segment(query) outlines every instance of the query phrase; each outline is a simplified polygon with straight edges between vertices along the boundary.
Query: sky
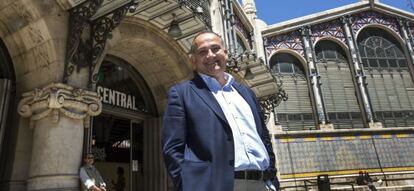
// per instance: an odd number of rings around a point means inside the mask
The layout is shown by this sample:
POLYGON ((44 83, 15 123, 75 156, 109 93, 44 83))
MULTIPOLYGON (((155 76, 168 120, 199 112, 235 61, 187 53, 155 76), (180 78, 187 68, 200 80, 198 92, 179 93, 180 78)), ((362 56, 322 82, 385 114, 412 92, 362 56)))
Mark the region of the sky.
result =
MULTIPOLYGON (((258 17, 263 20, 269 25, 303 16, 338 7, 350 4, 361 1, 359 0, 255 0, 257 11, 258 17)), ((413 12, 413 11, 409 6, 409 0, 380 0, 380 2, 406 11, 413 12)))

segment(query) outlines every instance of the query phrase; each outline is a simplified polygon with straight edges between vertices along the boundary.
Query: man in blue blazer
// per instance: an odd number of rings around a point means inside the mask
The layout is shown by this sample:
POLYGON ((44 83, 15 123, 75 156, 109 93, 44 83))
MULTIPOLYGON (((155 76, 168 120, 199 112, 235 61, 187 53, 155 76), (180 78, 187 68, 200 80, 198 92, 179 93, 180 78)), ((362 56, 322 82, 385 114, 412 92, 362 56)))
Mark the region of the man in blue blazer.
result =
POLYGON ((241 188, 245 190, 246 185, 255 191, 264 190, 268 188, 278 189, 279 184, 276 175, 275 158, 267 129, 263 120, 263 115, 253 92, 248 88, 234 81, 233 77, 226 72, 227 51, 220 36, 214 32, 207 31, 199 33, 194 39, 191 50, 191 60, 195 70, 193 79, 173 86, 169 92, 168 102, 164 117, 162 141, 165 164, 174 184, 175 190, 182 191, 232 191, 241 188), (251 182, 259 182, 259 184, 251 186, 245 184, 244 180, 251 182))

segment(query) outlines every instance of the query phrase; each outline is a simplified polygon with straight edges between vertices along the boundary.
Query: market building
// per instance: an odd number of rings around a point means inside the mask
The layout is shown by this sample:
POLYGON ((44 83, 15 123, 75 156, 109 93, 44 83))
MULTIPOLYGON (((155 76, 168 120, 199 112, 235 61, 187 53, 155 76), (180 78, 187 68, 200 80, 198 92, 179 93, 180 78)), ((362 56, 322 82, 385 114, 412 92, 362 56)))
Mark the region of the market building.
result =
POLYGON ((97 159, 96 165, 108 183, 116 177, 116 168, 124 168, 127 181, 126 190, 158 191, 172 189, 161 157, 160 133, 169 86, 192 77, 192 68, 189 58, 190 43, 199 31, 212 30, 223 36, 230 53, 228 70, 240 81, 253 89, 262 105, 277 155, 278 172, 283 189, 317 187, 317 176, 328 178, 334 188, 336 182, 351 182, 360 170, 369 171, 373 176, 384 180, 382 187, 411 189, 413 185, 414 155, 413 149, 414 105, 414 55, 413 51, 414 33, 414 14, 394 8, 377 1, 362 1, 339 8, 268 26, 256 16, 255 0, 234 1, 230 0, 60 0, 50 1, 2 0, 0 7, 0 190, 80 190, 78 172, 83 156, 85 152, 93 152, 97 159))

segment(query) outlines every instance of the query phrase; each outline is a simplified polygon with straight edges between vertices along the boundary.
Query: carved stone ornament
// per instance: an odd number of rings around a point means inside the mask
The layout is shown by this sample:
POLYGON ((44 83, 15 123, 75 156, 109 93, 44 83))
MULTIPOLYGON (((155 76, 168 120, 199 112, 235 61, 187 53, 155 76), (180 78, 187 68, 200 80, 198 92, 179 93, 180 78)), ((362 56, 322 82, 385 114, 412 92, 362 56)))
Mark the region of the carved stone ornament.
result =
POLYGON ((83 119, 85 128, 89 128, 90 123, 89 122, 90 116, 96 116, 101 113, 102 109, 101 97, 95 92, 79 89, 60 83, 52 83, 41 89, 36 89, 29 92, 23 93, 22 97, 23 97, 18 106, 18 113, 23 117, 30 117, 30 128, 34 128, 34 121, 42 119, 48 116, 52 116, 53 122, 57 123, 59 119, 59 115, 63 114, 67 117, 74 119, 83 119))

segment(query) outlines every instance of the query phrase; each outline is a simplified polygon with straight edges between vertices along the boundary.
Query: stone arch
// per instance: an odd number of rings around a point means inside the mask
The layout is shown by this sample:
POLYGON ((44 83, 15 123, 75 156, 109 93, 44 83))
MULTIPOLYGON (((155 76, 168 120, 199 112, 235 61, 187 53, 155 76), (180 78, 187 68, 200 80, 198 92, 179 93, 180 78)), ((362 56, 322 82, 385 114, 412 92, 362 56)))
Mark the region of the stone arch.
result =
POLYGON ((309 70, 308 69, 307 63, 305 58, 296 51, 289 49, 279 49, 273 52, 269 56, 268 63, 267 63, 270 68, 270 59, 275 55, 281 53, 286 53, 291 55, 298 59, 302 65, 303 69, 304 67, 305 72, 309 70))
POLYGON ((155 115, 158 113, 157 110, 154 100, 154 96, 153 96, 151 91, 149 91, 148 85, 143 78, 143 76, 137 71, 127 62, 121 58, 109 54, 105 56, 104 61, 108 62, 124 69, 127 70, 127 74, 129 74, 129 76, 134 83, 134 84, 139 91, 139 97, 141 97, 145 105, 145 107, 149 115, 155 115))
MULTIPOLYGON (((368 24, 362 27, 357 31, 356 32, 356 39, 358 39, 361 32, 369 28, 376 28, 381 29, 385 31, 389 34, 399 42, 401 47, 404 47, 405 41, 402 38, 402 37, 393 30, 389 28, 386 26, 378 24, 368 24)), ((404 50, 406 48, 403 48, 403 49, 404 50)))
POLYGON ((65 45, 67 34, 67 12, 59 7, 55 1, 28 1, 20 0, 6 5, 1 9, 0 16, 0 36, 3 40, 5 45, 9 51, 15 70, 17 86, 23 91, 31 90, 34 88, 41 87, 51 82, 56 82, 60 81, 63 74, 63 69, 65 54, 65 45))
POLYGON ((161 30, 152 24, 135 17, 127 17, 121 24, 114 35, 114 38, 110 41, 107 53, 120 58, 124 60, 134 67, 143 77, 145 81, 148 85, 154 98, 159 114, 163 112, 167 97, 166 98, 166 93, 171 85, 184 80, 192 76, 192 67, 188 56, 175 40, 167 35, 167 33, 161 30))
MULTIPOLYGON (((244 37, 243 33, 236 29, 235 32, 236 30, 236 39, 237 37, 241 39, 243 44, 246 48, 246 49, 251 50, 252 48, 249 43, 245 36, 244 37)), ((236 40, 237 42, 237 39, 236 40)))
POLYGON ((344 52, 345 52, 346 56, 348 59, 352 57, 351 56, 348 50, 349 50, 348 44, 347 46, 343 41, 342 41, 337 38, 330 36, 325 36, 323 37, 322 37, 317 40, 313 43, 313 47, 315 48, 318 43, 318 42, 326 40, 332 41, 341 47, 344 52))

